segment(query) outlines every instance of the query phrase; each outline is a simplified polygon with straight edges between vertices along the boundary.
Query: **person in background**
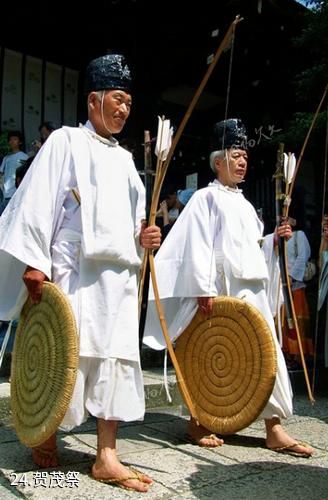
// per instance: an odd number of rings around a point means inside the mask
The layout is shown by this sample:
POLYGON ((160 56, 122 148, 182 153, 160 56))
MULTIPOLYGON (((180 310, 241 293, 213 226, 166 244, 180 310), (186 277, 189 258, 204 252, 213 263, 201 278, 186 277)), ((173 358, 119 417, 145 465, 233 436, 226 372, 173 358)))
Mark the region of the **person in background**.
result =
POLYGON ((34 158, 42 146, 46 141, 52 132, 58 128, 54 122, 50 121, 45 121, 40 124, 40 125, 38 129, 39 130, 40 138, 33 140, 31 144, 31 149, 29 152, 29 156, 34 158))
POLYGON ((135 139, 126 137, 119 141, 121 146, 132 154, 133 159, 135 159, 137 147, 137 143, 136 143, 135 139))
POLYGON ((179 215, 181 212, 185 207, 196 190, 195 188, 188 188, 186 189, 177 191, 177 198, 176 207, 179 211, 179 215))
MULTIPOLYGON (((277 372, 272 394, 258 418, 264 420, 266 432, 266 445, 269 450, 308 458, 313 454, 313 448, 292 438, 282 426, 282 420, 292 416, 292 391, 284 357, 278 342, 273 317, 279 282, 278 258, 275 252, 279 237, 288 239, 291 235, 291 227, 284 221, 274 232, 263 239, 263 224, 259 219, 253 206, 247 201, 238 185, 243 182, 247 171, 248 159, 246 129, 240 119, 229 119, 217 123, 214 128, 213 148, 210 157, 210 164, 216 179, 207 187, 199 190, 194 194, 174 225, 155 257, 157 283, 171 338, 175 340, 191 322, 199 307, 205 318, 210 318, 213 311, 213 297, 225 295, 242 299, 259 310, 270 328, 277 355, 277 372)), ((151 292, 143 342, 150 347, 159 350, 166 347, 155 306, 154 297, 151 292)), ((192 441, 200 446, 215 447, 223 445, 223 440, 191 419, 189 423, 189 434, 192 441)))
POLYGON ((160 208, 157 212, 156 217, 162 217, 163 215, 162 210, 161 208, 165 201, 165 206, 167 210, 169 219, 173 222, 177 217, 179 214, 177 206, 176 208, 177 200, 177 190, 171 188, 166 190, 161 194, 160 208))
POLYGON ((33 155, 32 157, 31 155, 28 159, 21 161, 21 165, 16 169, 15 183, 16 189, 18 188, 34 159, 33 155))
POLYGON ((321 234, 321 238, 319 254, 319 262, 320 267, 321 271, 322 269, 327 260, 328 262, 328 215, 326 214, 325 214, 322 221, 321 226, 322 230, 321 234))
POLYGON ((320 277, 319 286, 318 307, 318 311, 324 311, 325 317, 325 326, 324 349, 324 364, 327 369, 328 365, 328 302, 327 298, 328 292, 328 215, 325 214, 322 221, 321 226, 321 239, 319 253, 319 259, 320 277))
MULTIPOLYGON (((145 189, 135 167, 131 154, 120 146, 114 135, 120 133, 129 117, 132 105, 131 89, 132 85, 131 73, 124 57, 119 54, 110 54, 95 59, 87 66, 85 87, 88 121, 79 127, 64 127, 51 133, 34 160, 0 222, 0 319, 10 320, 19 313, 27 294, 36 305, 41 300, 44 281, 51 280, 61 288, 71 302, 79 330, 79 363, 74 391, 68 410, 61 424, 62 429, 69 430, 83 423, 91 413, 97 420, 97 455, 91 471, 93 479, 142 492, 147 491, 152 481, 149 477, 120 463, 116 450, 116 442, 119 421, 143 420, 145 409, 144 388, 140 360, 138 330, 138 275, 144 248, 157 249, 160 245, 160 229, 155 226, 148 227, 145 218, 145 189)), ((41 468, 58 467, 58 459, 55 434, 42 444, 32 449, 32 459, 41 468)))
POLYGON ((23 138, 21 132, 17 131, 10 131, 8 134, 8 142, 11 152, 4 157, 0 166, 0 174, 3 175, 3 199, 0 206, 0 215, 2 214, 10 200, 14 194, 16 190, 15 181, 17 168, 21 165, 21 161, 27 159, 28 155, 21 150, 23 142, 23 138))
MULTIPOLYGON (((287 243, 287 251, 288 271, 290 279, 294 305, 298 325, 302 343, 303 353, 308 361, 313 358, 313 342, 310 331, 310 315, 308 303, 306 295, 306 285, 304 281, 304 275, 307 262, 311 255, 311 250, 309 242, 304 231, 300 229, 296 218, 289 216, 288 222, 294 230, 292 236, 287 243)), ((300 352, 295 328, 289 328, 285 317, 283 324, 282 332, 283 334, 283 344, 282 348, 286 360, 287 368, 291 370, 300 368, 300 352)))
POLYGON ((39 129, 41 144, 42 145, 46 141, 53 131, 57 129, 58 128, 56 124, 52 121, 45 121, 40 124, 39 129))
POLYGON ((190 188, 186 189, 177 191, 176 198, 174 204, 169 208, 170 199, 164 199, 160 204, 160 209, 157 213, 163 216, 162 237, 163 242, 172 227, 177 218, 180 214, 196 190, 195 188, 190 188))

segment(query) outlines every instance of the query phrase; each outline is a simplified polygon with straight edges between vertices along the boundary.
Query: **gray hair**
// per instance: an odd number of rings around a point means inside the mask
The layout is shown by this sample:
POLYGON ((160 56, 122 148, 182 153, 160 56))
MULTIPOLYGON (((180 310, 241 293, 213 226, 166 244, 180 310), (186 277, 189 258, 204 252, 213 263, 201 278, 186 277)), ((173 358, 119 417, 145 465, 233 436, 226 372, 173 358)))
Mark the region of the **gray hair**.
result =
POLYGON ((104 90, 100 90, 96 91, 95 92, 99 101, 101 102, 106 92, 105 88, 104 90))
POLYGON ((215 165, 215 160, 218 159, 223 160, 226 154, 226 150, 217 150, 219 151, 214 151, 210 153, 209 162, 210 162, 210 166, 212 170, 215 174, 217 173, 215 165))
POLYGON ((89 93, 88 98, 88 103, 87 103, 89 107, 90 102, 89 101, 89 96, 91 93, 95 93, 97 96, 97 100, 100 102, 102 102, 103 96, 104 96, 106 92, 105 88, 104 90, 93 91, 89 93))

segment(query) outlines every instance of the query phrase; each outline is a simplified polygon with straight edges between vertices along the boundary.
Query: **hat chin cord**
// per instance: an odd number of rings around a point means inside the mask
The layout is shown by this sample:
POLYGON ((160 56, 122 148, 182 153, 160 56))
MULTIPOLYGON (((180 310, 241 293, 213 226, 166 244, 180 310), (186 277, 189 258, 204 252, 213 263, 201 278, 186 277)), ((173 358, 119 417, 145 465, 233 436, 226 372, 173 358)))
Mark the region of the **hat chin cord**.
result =
POLYGON ((111 130, 107 127, 104 116, 104 102, 105 90, 102 91, 101 102, 101 116, 103 125, 105 128, 109 133, 112 137, 112 133, 111 130))
POLYGON ((230 180, 233 186, 233 187, 237 187, 237 185, 232 179, 230 171, 230 161, 228 155, 228 151, 226 147, 225 150, 225 159, 227 166, 227 172, 230 180))

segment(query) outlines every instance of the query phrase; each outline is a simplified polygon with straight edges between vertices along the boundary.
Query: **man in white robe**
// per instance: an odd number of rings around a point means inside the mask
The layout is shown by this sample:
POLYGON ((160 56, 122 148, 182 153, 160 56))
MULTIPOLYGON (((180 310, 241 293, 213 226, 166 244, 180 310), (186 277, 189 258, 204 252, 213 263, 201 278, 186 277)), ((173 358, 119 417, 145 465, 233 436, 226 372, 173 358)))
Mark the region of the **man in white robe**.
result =
MULTIPOLYGON (((284 358, 277 340, 273 317, 277 295, 277 273, 269 280, 269 270, 276 270, 276 256, 274 252, 274 245, 278 237, 291 237, 290 225, 283 224, 276 230, 276 234, 266 238, 261 250, 263 224, 259 219, 254 208, 244 197, 238 186, 244 179, 247 168, 247 140, 245 128, 239 119, 231 119, 215 124, 215 148, 210 157, 211 168, 218 178, 207 187, 196 192, 174 225, 155 258, 156 272, 159 292, 165 312, 170 335, 174 339, 178 337, 191 321, 199 306, 205 315, 211 315, 214 296, 227 295, 242 298, 250 303, 260 311, 270 326, 277 351, 278 369, 274 389, 266 407, 259 417, 264 419, 267 433, 266 446, 272 450, 310 456, 313 450, 290 437, 281 425, 281 419, 292 415, 292 392, 284 358), (267 256, 265 260, 263 250, 267 256)), ((165 345, 153 301, 149 301, 144 340, 145 344, 155 349, 163 349, 165 345)), ((191 419, 189 433, 194 442, 202 446, 214 447, 223 444, 222 440, 203 427, 198 425, 191 419)))
MULTIPOLYGON (((73 128, 65 127, 53 132, 41 149, 0 221, 0 265, 2 270, 0 278, 0 319, 8 320, 17 316, 28 294, 36 304, 42 296, 42 284, 47 278, 58 284, 69 297, 75 314, 79 332, 80 355, 77 379, 71 403, 61 426, 69 430, 86 420, 88 413, 97 418, 98 443, 97 457, 92 469, 93 478, 141 491, 148 491, 151 479, 125 467, 118 460, 115 447, 118 421, 143 420, 145 408, 142 374, 139 355, 137 279, 143 248, 158 248, 160 244, 160 230, 157 226, 145 227, 145 192, 130 153, 121 147, 112 135, 122 131, 131 109, 131 75, 123 56, 112 54, 92 60, 86 71, 86 89, 89 121, 83 126, 73 128)), ((58 466, 55 435, 42 445, 32 450, 33 460, 41 467, 58 466)))

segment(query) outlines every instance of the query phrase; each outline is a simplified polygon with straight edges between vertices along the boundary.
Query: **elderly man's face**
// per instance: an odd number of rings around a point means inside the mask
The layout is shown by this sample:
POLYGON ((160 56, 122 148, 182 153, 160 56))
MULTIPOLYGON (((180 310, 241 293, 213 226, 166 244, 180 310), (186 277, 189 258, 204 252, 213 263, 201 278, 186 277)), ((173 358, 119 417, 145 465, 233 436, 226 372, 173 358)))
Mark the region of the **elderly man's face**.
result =
POLYGON ((228 186, 233 187, 242 182, 246 174, 247 168, 248 156, 246 151, 241 149, 232 149, 227 150, 226 156, 222 159, 216 159, 216 165, 218 174, 218 178, 221 183, 228 186))
POLYGON ((89 97, 89 116, 91 121, 95 127, 96 131, 102 135, 108 135, 108 130, 114 134, 121 132, 130 113, 132 104, 132 100, 131 95, 121 90, 110 90, 105 92, 103 98, 99 99, 99 94, 95 92, 92 92, 89 97))

